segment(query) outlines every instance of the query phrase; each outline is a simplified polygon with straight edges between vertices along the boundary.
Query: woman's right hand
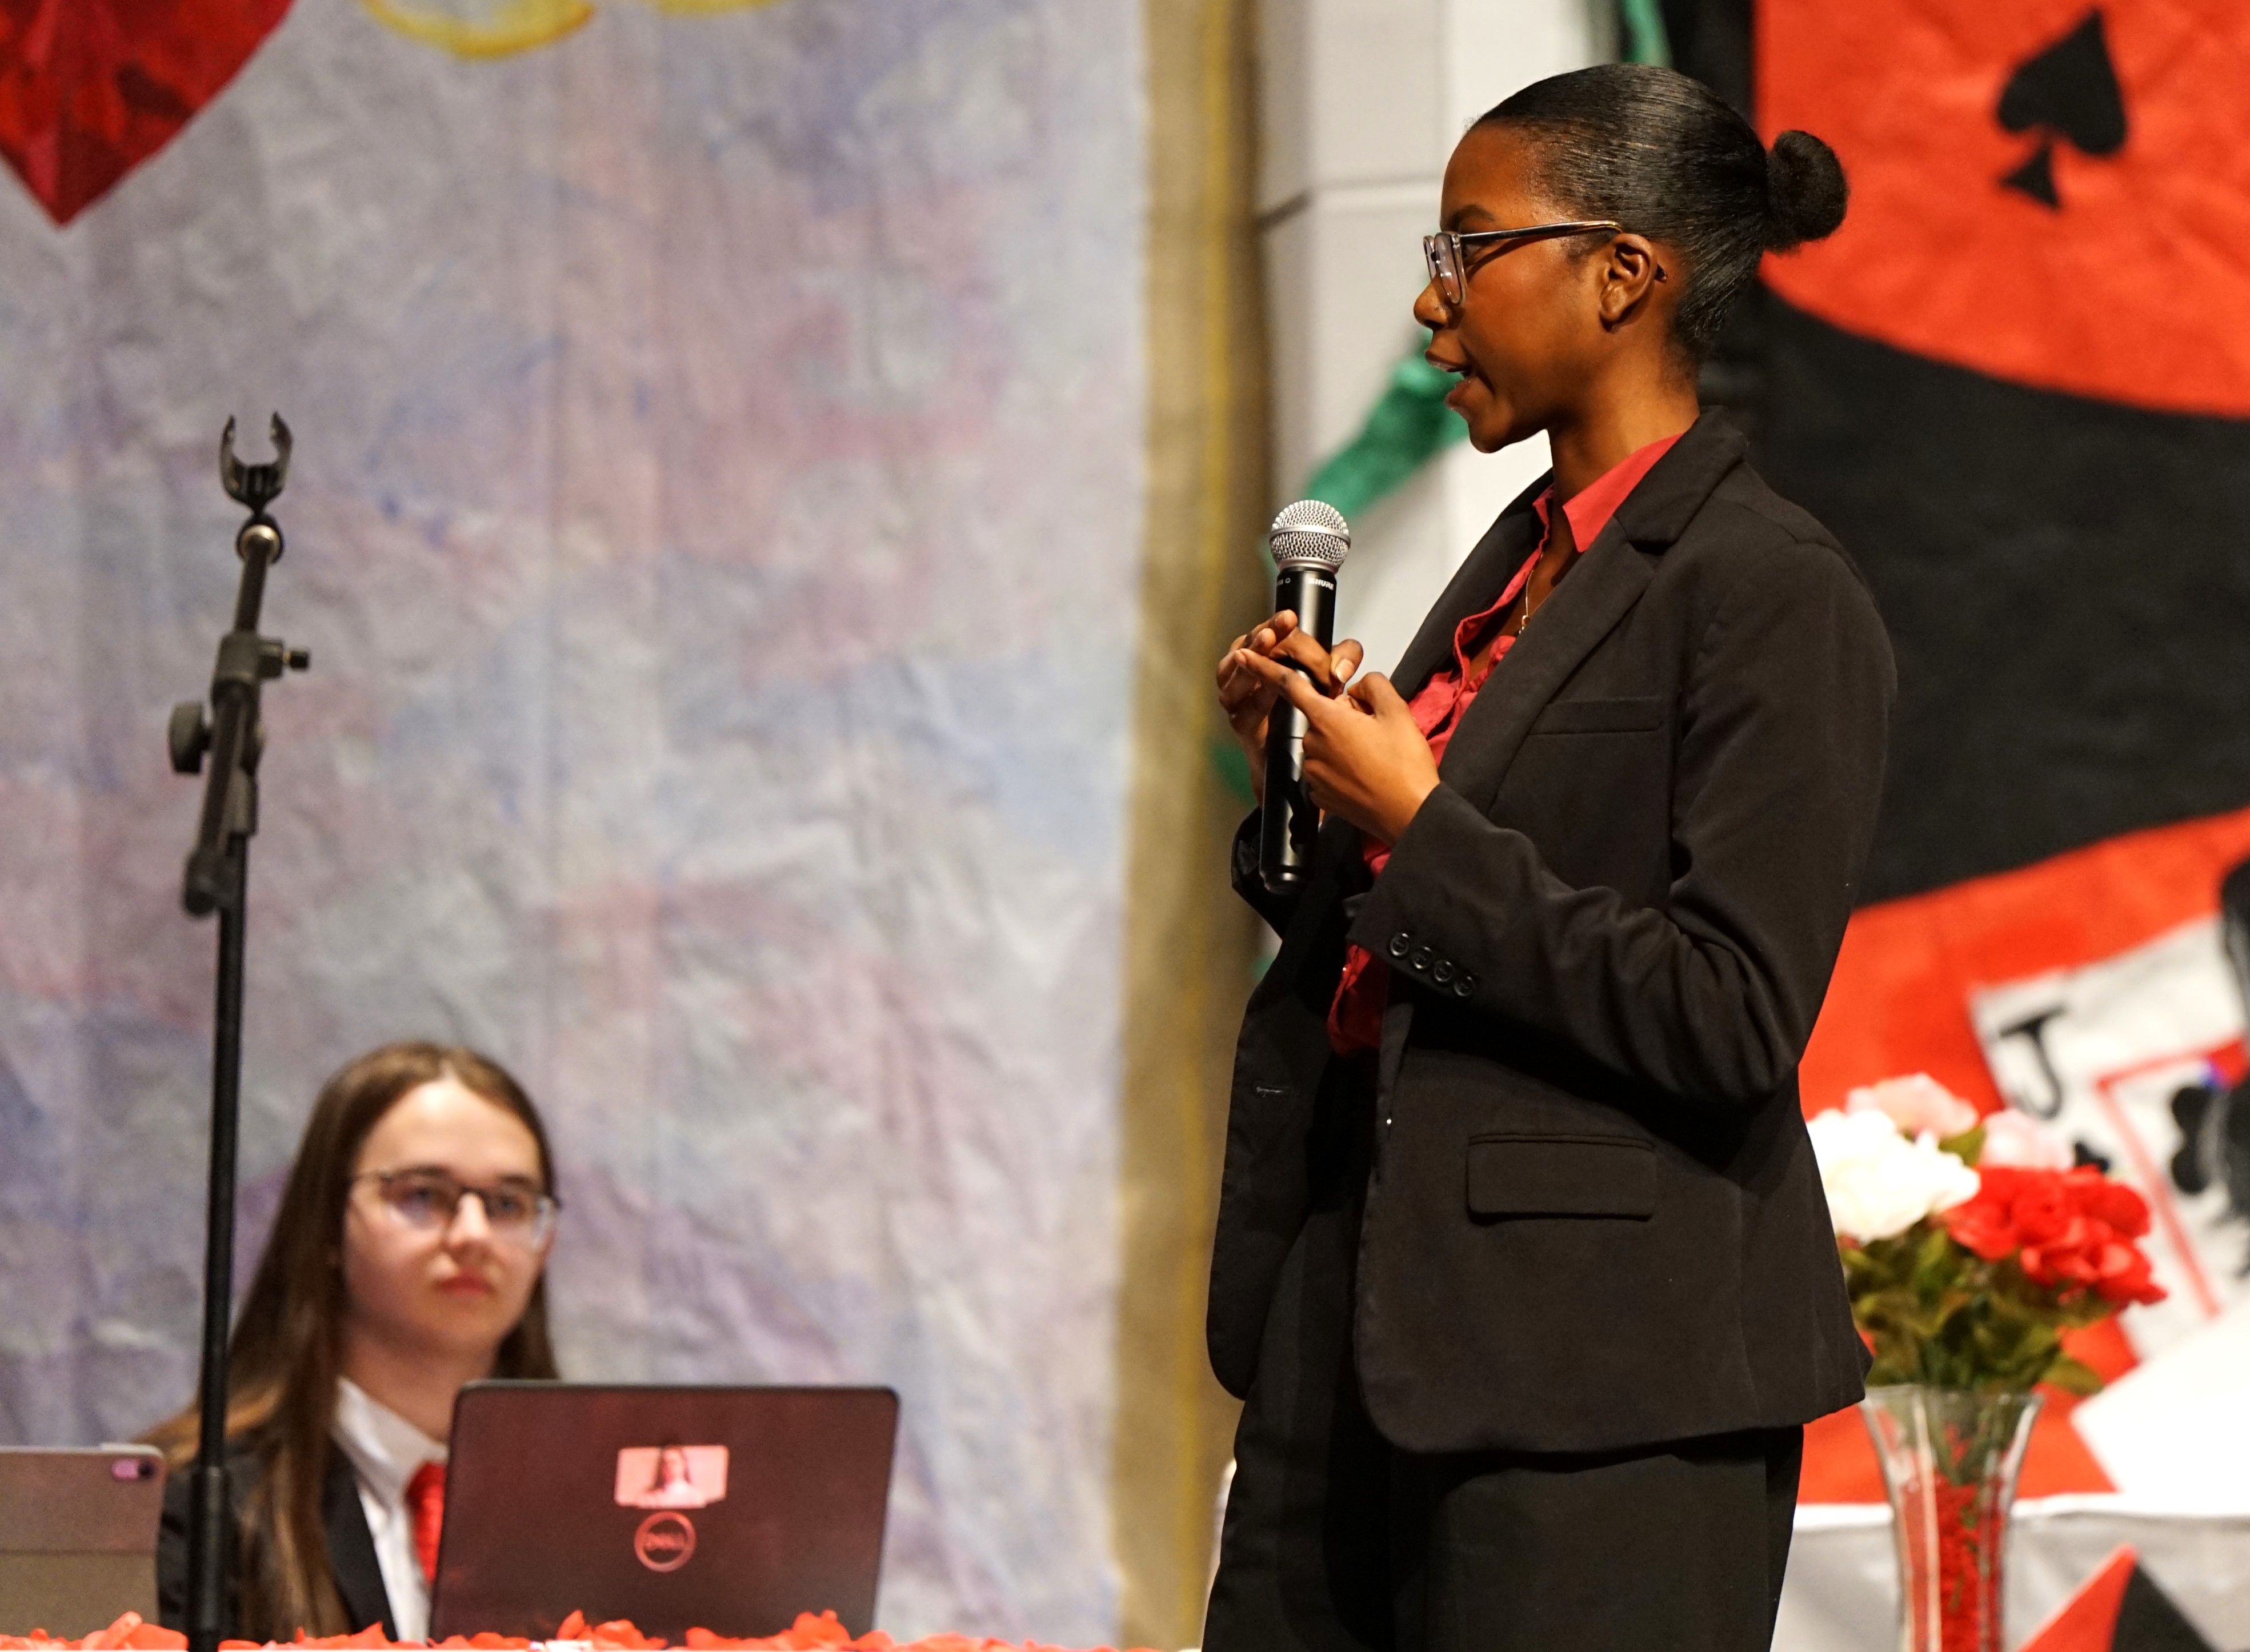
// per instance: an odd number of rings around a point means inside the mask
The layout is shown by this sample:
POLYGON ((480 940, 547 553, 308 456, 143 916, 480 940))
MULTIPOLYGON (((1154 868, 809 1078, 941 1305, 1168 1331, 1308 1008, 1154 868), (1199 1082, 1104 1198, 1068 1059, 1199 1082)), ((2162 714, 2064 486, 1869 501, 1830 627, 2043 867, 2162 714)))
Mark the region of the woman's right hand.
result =
POLYGON ((1348 638, 1328 650, 1298 629, 1295 613, 1283 609, 1234 641, 1218 664, 1217 681, 1220 705, 1248 762, 1253 789, 1262 806, 1268 717, 1280 694, 1252 669, 1241 657, 1251 654, 1292 662, 1305 668, 1314 684, 1332 699, 1343 693, 1364 657, 1359 642, 1348 638))

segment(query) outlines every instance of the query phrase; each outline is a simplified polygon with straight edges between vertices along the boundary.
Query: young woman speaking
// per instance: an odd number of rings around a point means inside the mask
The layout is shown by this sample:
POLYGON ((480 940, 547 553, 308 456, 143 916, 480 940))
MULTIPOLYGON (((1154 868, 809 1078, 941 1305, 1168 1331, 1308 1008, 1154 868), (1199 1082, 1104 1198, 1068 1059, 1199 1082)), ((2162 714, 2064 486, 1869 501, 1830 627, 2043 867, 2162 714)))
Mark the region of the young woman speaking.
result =
POLYGON ((1255 768, 1277 694, 1307 712, 1306 777, 1326 820, 1301 896, 1277 899, 1257 881, 1255 817, 1237 843, 1237 885, 1283 937, 1241 1030, 1209 1306, 1211 1356, 1222 1381, 1246 1399, 1205 1652, 1375 1648, 1610 1652, 1768 1647, 1790 1536, 1804 1422, 1858 1400, 1865 1370, 1799 1107, 1795 1069, 1820 1006, 1875 823, 1894 678, 1890 650, 1864 583, 1832 536, 1750 469, 1742 435, 1697 404, 1696 368, 1765 255, 1832 232, 1846 208, 1841 169, 1817 138, 1785 132, 1771 148, 1708 89, 1668 70, 1609 65, 1536 83, 1485 115, 1453 154, 1417 314, 1480 451, 1547 434, 1554 472, 1500 517, 1440 596, 1394 675, 1352 683, 1359 644, 1323 651, 1277 614, 1222 658, 1219 698, 1255 768))

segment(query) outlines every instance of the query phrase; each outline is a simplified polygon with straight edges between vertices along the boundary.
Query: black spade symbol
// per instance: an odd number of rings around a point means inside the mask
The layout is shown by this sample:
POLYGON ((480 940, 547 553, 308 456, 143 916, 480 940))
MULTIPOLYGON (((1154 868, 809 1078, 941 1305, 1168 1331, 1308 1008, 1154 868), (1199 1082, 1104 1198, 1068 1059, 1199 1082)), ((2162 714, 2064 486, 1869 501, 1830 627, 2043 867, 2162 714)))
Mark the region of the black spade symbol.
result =
POLYGON ((2063 38, 2020 65, 2005 87, 1997 111, 2000 124, 2010 133, 2038 132, 2039 146, 2026 162, 2002 179, 2001 183, 2059 210, 2061 204, 2053 180, 2052 157, 2058 136, 2090 157, 2113 155, 2126 141, 2127 120, 2122 94, 2106 43, 2102 12, 2097 7, 2063 38))

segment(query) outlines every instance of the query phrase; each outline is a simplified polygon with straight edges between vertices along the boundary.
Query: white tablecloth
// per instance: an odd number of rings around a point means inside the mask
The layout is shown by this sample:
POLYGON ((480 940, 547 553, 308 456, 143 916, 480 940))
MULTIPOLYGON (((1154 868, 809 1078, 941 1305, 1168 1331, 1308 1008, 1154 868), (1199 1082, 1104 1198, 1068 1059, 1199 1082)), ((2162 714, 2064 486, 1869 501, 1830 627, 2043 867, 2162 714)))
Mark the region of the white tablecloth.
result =
MULTIPOLYGON (((2191 1513, 2122 1496, 2065 1496, 2019 1501, 2007 1585, 2009 1644, 2019 1645, 2069 1597, 2121 1543, 2136 1548, 2143 1568, 2219 1652, 2250 1652, 2250 1487, 2240 1487, 2240 1511, 2191 1513)), ((1896 1646, 1896 1578, 1888 1511, 1883 1505, 1833 1504, 1800 1506, 1775 1643, 1776 1652, 1894 1652, 1896 1646)))

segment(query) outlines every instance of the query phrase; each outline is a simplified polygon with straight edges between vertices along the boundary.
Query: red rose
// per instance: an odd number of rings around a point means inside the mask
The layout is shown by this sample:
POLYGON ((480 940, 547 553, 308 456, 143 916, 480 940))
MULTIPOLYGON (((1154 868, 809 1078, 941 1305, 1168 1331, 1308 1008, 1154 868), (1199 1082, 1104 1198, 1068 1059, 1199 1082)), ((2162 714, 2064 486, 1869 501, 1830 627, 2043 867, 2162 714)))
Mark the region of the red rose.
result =
MULTIPOLYGON (((2147 1204, 2134 1189, 2110 1180, 2094 1167, 2080 1167, 2064 1174, 2047 1173, 2052 1186, 2038 1200, 2036 1220, 2019 1225, 2026 1242, 2019 1262, 2028 1278, 2069 1292, 2091 1288, 2111 1304, 2159 1301, 2164 1294, 2153 1282, 2151 1265, 2131 1242, 2149 1230, 2147 1204), (2053 1219, 2056 1208, 2068 1209, 2069 1215, 2057 1225, 2053 1219)), ((2018 1189, 2016 1208, 2019 1215, 2030 1203, 2030 1188, 2018 1189)))
POLYGON ((2009 1220, 2006 1208, 1998 1201, 1978 1198, 1945 1212, 1941 1217, 1955 1241, 1985 1261, 1998 1261, 2014 1252, 2019 1242, 2009 1220))
POLYGON ((2088 1167, 2083 1171, 2088 1180, 2075 1189, 2081 1211, 2090 1218, 2103 1222, 2126 1238, 2139 1238, 2149 1231, 2150 1222, 2147 1203, 2135 1189, 2121 1182, 2111 1180, 2088 1167))
POLYGON ((2063 1237, 2076 1209, 2063 1185, 2060 1173, 2004 1167, 1981 1171, 1979 1192, 1973 1199, 1944 1213, 1943 1218, 1957 1241, 1985 1260, 2000 1260, 2028 1244, 2047 1244, 2063 1237))
POLYGON ((2135 1245, 2113 1236, 2104 1236, 2081 1245, 2041 1250, 2026 1248, 2021 1263, 2027 1276, 2038 1282, 2067 1289, 2091 1287, 2107 1301, 2118 1304, 2161 1301, 2165 1293, 2153 1284, 2151 1265, 2135 1245))
POLYGON ((2165 1294, 2153 1282, 2151 1265, 2132 1242, 2149 1231, 2147 1204, 2136 1192, 2088 1166, 2064 1171, 1995 1167, 1981 1171, 1978 1194, 1940 1217, 1957 1243, 1988 1262, 2015 1256, 2026 1278, 2071 1295, 2090 1289, 2112 1304, 2157 1302, 2165 1294))
POLYGON ((2128 1304, 2151 1304, 2164 1300, 2167 1292, 2153 1282, 2151 1263, 2134 1245, 2120 1243, 2105 1254, 2105 1270, 2095 1287, 2106 1300, 2122 1305, 2128 1304))
POLYGON ((2013 1173, 2012 1220, 2024 1245, 2046 1245, 2065 1241, 2072 1223, 2078 1219, 2078 1203, 2067 1179, 2074 1173, 2019 1170, 2013 1173))
POLYGON ((2013 1253, 2023 1242, 2015 1228, 2012 1213, 2013 1175, 2019 1173, 1998 1168, 1980 1172, 1979 1191, 1973 1198, 1944 1212, 1939 1217, 1958 1243, 1986 1261, 1998 1261, 2013 1253))
POLYGON ((2097 1276, 2093 1250, 2081 1243, 2047 1246, 2026 1246, 2020 1254, 2019 1263, 2027 1277, 2039 1284, 2065 1288, 2081 1287, 2093 1284, 2097 1276))

